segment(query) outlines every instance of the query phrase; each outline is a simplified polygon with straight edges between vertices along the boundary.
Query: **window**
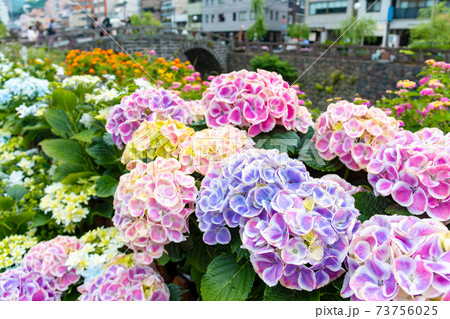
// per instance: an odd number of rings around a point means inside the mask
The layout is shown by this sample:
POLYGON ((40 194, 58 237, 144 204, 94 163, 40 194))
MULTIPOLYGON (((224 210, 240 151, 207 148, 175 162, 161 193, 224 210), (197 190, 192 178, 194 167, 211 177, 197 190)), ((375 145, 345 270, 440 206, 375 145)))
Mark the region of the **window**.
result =
POLYGON ((381 1, 373 0, 367 0, 367 4, 366 8, 367 12, 380 12, 381 10, 381 1))
POLYGON ((209 23, 209 15, 205 15, 205 23, 209 23))
POLYGON ((208 6, 209 4, 209 0, 205 0, 205 6, 208 6))
POLYGON ((211 6, 214 6, 214 0, 211 0, 211 6))
POLYGON ((279 13, 277 10, 275 13, 275 21, 278 21, 279 17, 279 13))
POLYGON ((225 22, 225 14, 223 13, 221 14, 219 14, 218 17, 218 22, 225 22))
POLYGON ((252 9, 250 12, 250 20, 255 20, 255 13, 252 9))
POLYGON ((399 8, 417 8, 432 7, 434 2, 433 0, 397 0, 396 7, 399 8))
POLYGON ((218 0, 218 4, 224 4, 225 2, 225 0, 218 0))
POLYGON ((239 21, 245 21, 247 18, 247 11, 240 11, 239 14, 239 21))
POLYGON ((273 20, 273 10, 271 10, 270 13, 270 20, 273 20))
POLYGON ((215 21, 215 16, 213 13, 211 16, 211 23, 214 23, 215 21))
POLYGON ((233 12, 233 21, 236 21, 237 15, 237 13, 235 12, 233 12))
POLYGON ((310 3, 309 6, 309 15, 323 14, 338 13, 345 13, 347 9, 347 1, 330 1, 326 2, 318 2, 310 3))

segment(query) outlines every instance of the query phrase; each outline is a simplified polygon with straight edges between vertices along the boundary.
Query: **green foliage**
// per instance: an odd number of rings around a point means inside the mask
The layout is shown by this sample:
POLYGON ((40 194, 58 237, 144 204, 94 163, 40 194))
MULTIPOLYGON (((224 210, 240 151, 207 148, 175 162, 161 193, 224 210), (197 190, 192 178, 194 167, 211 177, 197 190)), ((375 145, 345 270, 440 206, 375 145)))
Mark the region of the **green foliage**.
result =
POLYGON ((315 143, 311 141, 314 134, 314 130, 311 126, 307 133, 301 138, 299 143, 300 149, 298 156, 298 160, 302 161, 304 163, 308 166, 319 171, 326 172, 335 172, 344 165, 340 162, 337 158, 330 161, 324 160, 319 154, 315 146, 315 143))
POLYGON ((405 129, 415 132, 425 127, 436 127, 440 129, 445 133, 450 132, 450 120, 449 103, 442 100, 441 97, 450 97, 450 81, 449 72, 444 70, 439 66, 434 66, 435 60, 429 60, 421 73, 417 74, 421 78, 422 84, 409 81, 398 81, 397 88, 402 89, 401 94, 396 91, 387 91, 387 95, 376 102, 376 106, 382 108, 390 110, 397 119, 403 121, 405 129), (433 94, 422 94, 422 90, 426 89, 430 91, 430 80, 439 83, 432 88, 433 94), (406 85, 412 85, 412 87, 402 88, 406 85))
POLYGON ((110 176, 106 175, 102 176, 96 180, 96 185, 95 192, 96 190, 96 195, 100 197, 108 197, 113 196, 115 192, 118 185, 118 180, 110 176))
POLYGON ((131 21, 132 26, 162 26, 161 21, 155 19, 152 13, 153 12, 143 12, 141 17, 137 14, 135 14, 130 17, 131 21))
POLYGON ((319 294, 318 290, 310 291, 312 292, 306 291, 300 291, 296 290, 288 289, 279 284, 273 287, 266 287, 264 293, 264 301, 319 301, 319 294))
POLYGON ((359 210, 361 215, 358 219, 362 222, 368 219, 370 219, 373 215, 380 214, 384 215, 387 208, 393 204, 392 200, 388 198, 379 196, 375 196, 372 192, 359 192, 352 195, 355 199, 355 207, 359 210))
POLYGON ((46 139, 40 143, 41 146, 45 154, 52 158, 56 160, 70 164, 83 164, 85 161, 82 149, 78 142, 72 140, 64 139, 46 139))
POLYGON ((183 289, 179 286, 178 285, 173 283, 170 283, 166 286, 168 286, 170 294, 170 301, 179 301, 182 299, 182 295, 188 290, 183 289))
POLYGON ((300 141, 300 137, 296 132, 287 130, 283 127, 278 126, 274 128, 271 132, 258 134, 254 139, 256 148, 271 149, 277 149, 281 152, 289 153, 287 154, 291 155, 297 155, 299 151, 300 141))
POLYGON ((308 39, 311 31, 310 30, 306 23, 302 23, 304 24, 290 24, 287 29, 287 30, 289 37, 293 38, 308 39))
POLYGON ((0 39, 4 38, 5 36, 6 38, 7 32, 6 26, 2 23, 4 22, 0 21, 0 39))
POLYGON ((411 39, 410 37, 411 42, 409 47, 414 48, 426 48, 433 47, 445 49, 450 49, 450 8, 446 6, 446 2, 444 1, 432 7, 420 9, 418 18, 421 20, 428 20, 410 29, 411 39))
POLYGON ((298 77, 298 72, 288 61, 279 59, 279 56, 266 53, 261 54, 263 55, 254 55, 256 56, 249 61, 253 71, 255 71, 258 69, 263 69, 268 71, 272 71, 276 72, 281 75, 285 81, 291 82, 295 81, 298 77))
POLYGON ((251 10, 255 15, 255 21, 247 30, 247 38, 251 41, 261 39, 266 35, 267 31, 265 24, 265 0, 252 0, 251 10))
POLYGON ((249 259, 243 259, 236 263, 236 257, 231 254, 224 254, 215 258, 208 267, 206 272, 201 281, 201 293, 203 300, 212 301, 242 301, 246 299, 252 288, 255 275, 255 273, 249 259))
POLYGON ((375 35, 374 31, 376 30, 376 22, 371 18, 362 17, 358 18, 353 16, 344 20, 339 31, 337 31, 337 36, 342 36, 341 39, 344 43, 353 44, 358 44, 363 45, 365 39, 369 40, 375 35))

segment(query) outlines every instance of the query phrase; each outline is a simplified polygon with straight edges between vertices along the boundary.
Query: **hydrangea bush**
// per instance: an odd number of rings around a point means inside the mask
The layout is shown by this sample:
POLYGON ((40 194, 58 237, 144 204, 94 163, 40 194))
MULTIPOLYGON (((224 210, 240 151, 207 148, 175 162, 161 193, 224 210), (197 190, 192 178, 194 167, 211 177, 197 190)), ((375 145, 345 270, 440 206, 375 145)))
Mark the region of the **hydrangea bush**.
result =
POLYGON ((336 98, 325 113, 306 109, 312 105, 298 86, 289 86, 279 75, 265 71, 250 72, 243 70, 201 79, 190 63, 163 60, 151 53, 133 55, 148 74, 143 74, 126 55, 98 49, 92 52, 69 53, 65 75, 45 59, 28 60, 29 68, 0 56, 0 102, 0 139, 0 300, 335 300, 349 297, 353 300, 449 300, 448 220, 450 181, 447 106, 448 63, 431 61, 420 82, 399 81, 395 105, 411 104, 411 109, 391 108, 387 99, 377 109, 359 95, 352 103, 336 98), (406 116, 427 104, 419 118, 406 116))
POLYGON ((446 133, 450 131, 448 115, 448 110, 450 106, 449 92, 450 82, 449 76, 450 70, 450 64, 442 61, 427 60, 425 69, 418 75, 421 77, 418 83, 407 80, 397 82, 397 91, 387 90, 388 97, 383 97, 377 102, 377 106, 384 108, 390 112, 397 118, 403 121, 406 129, 414 131, 420 130, 423 127, 438 127, 446 133))

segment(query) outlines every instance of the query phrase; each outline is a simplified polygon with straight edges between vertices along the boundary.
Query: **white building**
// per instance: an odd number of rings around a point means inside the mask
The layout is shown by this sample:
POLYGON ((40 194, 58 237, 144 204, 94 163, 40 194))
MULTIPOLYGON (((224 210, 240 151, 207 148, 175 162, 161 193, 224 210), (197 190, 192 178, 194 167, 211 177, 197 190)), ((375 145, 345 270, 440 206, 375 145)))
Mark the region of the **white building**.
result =
POLYGON ((433 6, 438 0, 342 0, 334 1, 320 0, 307 0, 305 15, 305 21, 312 31, 312 38, 318 41, 322 42, 336 39, 335 32, 341 28, 343 21, 353 15, 369 17, 376 21, 376 26, 375 35, 377 39, 376 44, 400 46, 407 45, 409 36, 409 30, 416 25, 423 22, 416 18, 420 9, 433 6), (360 3, 359 8, 355 5, 356 1, 360 3), (388 23, 388 14, 392 19, 388 23), (389 12, 392 5, 391 14, 389 12), (388 37, 388 33, 393 36, 388 37))
POLYGON ((0 19, 5 26, 9 25, 10 21, 9 14, 9 9, 4 0, 0 0, 0 19))
MULTIPOLYGON (((213 32, 220 32, 226 35, 232 33, 245 32, 255 21, 255 14, 251 10, 251 0, 203 0, 202 9, 203 16, 202 19, 202 26, 204 31, 213 32)), ((282 33, 286 32, 288 15, 288 0, 265 0, 265 25, 268 32, 266 36, 268 41, 280 41, 282 33)))

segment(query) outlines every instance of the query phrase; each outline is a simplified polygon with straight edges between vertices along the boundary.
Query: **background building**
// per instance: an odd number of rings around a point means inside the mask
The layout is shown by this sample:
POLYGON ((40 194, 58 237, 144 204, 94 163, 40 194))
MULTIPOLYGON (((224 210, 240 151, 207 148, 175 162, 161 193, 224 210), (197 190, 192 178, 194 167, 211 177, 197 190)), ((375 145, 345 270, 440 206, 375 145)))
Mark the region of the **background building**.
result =
POLYGON ((306 0, 289 0, 288 5, 289 3, 288 10, 288 24, 300 24, 304 21, 305 1, 306 0))
POLYGON ((305 21, 312 31, 312 39, 322 42, 329 40, 334 41, 337 37, 336 33, 341 27, 343 21, 353 15, 369 17, 376 21, 376 27, 375 34, 376 40, 373 44, 384 44, 394 46, 403 46, 408 44, 409 36, 409 30, 413 27, 423 22, 417 19, 418 13, 421 8, 432 7, 439 0, 358 0, 360 6, 358 10, 354 9, 355 0, 339 0, 335 1, 315 0, 307 0, 307 4, 305 10, 305 21), (390 5, 393 7, 392 21, 388 22, 388 14, 390 5), (390 36, 386 33, 389 31, 390 36))
POLYGON ((187 7, 187 21, 188 27, 189 29, 198 30, 202 30, 202 0, 188 0, 187 7))
POLYGON ((161 0, 161 21, 164 26, 168 26, 176 28, 183 28, 187 26, 187 0, 161 0))
POLYGON ((152 13, 156 20, 161 20, 161 0, 141 0, 141 8, 142 12, 152 12, 152 13))
POLYGON ((0 0, 0 20, 5 26, 9 25, 10 21, 9 14, 9 9, 5 2, 2 0, 0 0))
MULTIPOLYGON (((255 21, 255 14, 250 10, 252 0, 203 0, 202 7, 202 26, 204 31, 211 32, 219 32, 228 36, 230 32, 237 35, 240 31, 245 32, 255 21)), ((282 34, 286 33, 288 10, 288 0, 266 0, 265 7, 265 24, 268 32, 265 40, 270 41, 281 41, 282 34)))

